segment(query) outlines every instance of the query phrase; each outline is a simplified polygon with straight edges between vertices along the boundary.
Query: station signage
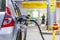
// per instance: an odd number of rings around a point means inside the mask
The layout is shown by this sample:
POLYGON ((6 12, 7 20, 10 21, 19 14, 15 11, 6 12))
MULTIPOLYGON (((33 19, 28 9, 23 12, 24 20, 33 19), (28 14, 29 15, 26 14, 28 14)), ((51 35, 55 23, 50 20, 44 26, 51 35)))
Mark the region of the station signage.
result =
POLYGON ((22 2, 22 8, 47 8, 47 2, 22 2))
POLYGON ((50 11, 53 12, 55 11, 55 5, 54 4, 50 4, 50 11))
POLYGON ((50 0, 50 11, 53 12, 55 11, 55 0, 50 0))
POLYGON ((56 1, 54 0, 50 0, 51 3, 54 3, 56 1))
POLYGON ((56 8, 60 8, 60 2, 56 2, 56 8))

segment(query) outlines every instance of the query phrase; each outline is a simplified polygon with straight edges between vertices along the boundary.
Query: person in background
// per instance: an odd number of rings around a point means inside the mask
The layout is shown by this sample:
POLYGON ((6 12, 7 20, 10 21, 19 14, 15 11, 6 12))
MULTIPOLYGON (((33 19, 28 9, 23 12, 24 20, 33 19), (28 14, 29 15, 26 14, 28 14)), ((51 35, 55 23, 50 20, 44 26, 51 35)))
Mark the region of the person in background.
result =
POLYGON ((42 20, 42 24, 45 24, 45 15, 43 13, 42 20))

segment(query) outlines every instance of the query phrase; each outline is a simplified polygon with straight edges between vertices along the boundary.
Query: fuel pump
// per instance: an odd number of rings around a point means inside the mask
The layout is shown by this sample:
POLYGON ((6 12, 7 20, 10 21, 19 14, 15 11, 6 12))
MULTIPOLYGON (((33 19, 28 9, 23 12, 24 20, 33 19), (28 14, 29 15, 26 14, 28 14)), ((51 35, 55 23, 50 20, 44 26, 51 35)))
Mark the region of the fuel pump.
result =
MULTIPOLYGON (((30 20, 28 16, 23 15, 22 16, 20 11, 19 8, 16 8, 17 7, 16 4, 14 4, 12 0, 11 1, 12 3, 15 8, 14 7, 15 10, 17 14, 17 16, 19 12, 20 16, 16 18, 17 23, 20 22, 20 24, 24 24, 24 25, 28 26, 28 22, 26 21, 31 21, 35 23, 36 24, 37 24, 40 34, 43 40, 45 40, 41 31, 41 29, 38 24, 35 20, 30 20)), ((19 31, 18 31, 16 40, 22 40, 22 35, 20 28, 19 31), (20 37, 20 38, 19 39, 19 37, 20 37)), ((27 27, 25 27, 24 35, 24 39, 23 40, 26 40, 26 35, 27 37, 26 33, 27 35, 27 27)))
MULTIPOLYGON (((41 31, 41 29, 38 24, 35 20, 30 20, 26 17, 28 16, 22 15, 17 19, 18 21, 18 22, 22 23, 22 22, 27 26, 28 23, 25 22, 30 21, 31 21, 35 23, 36 24, 37 24, 40 34, 43 40, 45 40, 41 31)), ((27 32, 26 34, 27 28, 25 32, 24 40, 26 40, 26 36, 27 32)))

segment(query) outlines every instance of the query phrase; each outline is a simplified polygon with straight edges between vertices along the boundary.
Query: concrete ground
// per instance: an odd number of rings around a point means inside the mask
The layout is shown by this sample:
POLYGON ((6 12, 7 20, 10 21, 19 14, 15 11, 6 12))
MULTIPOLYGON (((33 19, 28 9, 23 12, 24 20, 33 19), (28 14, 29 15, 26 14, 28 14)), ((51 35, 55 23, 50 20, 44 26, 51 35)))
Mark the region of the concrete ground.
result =
MULTIPOLYGON (((43 40, 40 33, 39 32, 38 27, 36 26, 28 26, 27 29, 27 36, 26 40, 43 40)), ((45 40, 52 40, 52 34, 43 34, 45 40)), ((58 35, 56 35, 56 40, 59 40, 60 36, 58 35)), ((42 31, 43 31, 43 30, 42 29, 42 31)))
MULTIPOLYGON (((27 35, 26 40, 43 40, 40 33, 39 32, 38 27, 36 26, 34 26, 30 25, 32 26, 27 26, 27 35)), ((52 34, 43 34, 44 39, 47 40, 52 40, 52 34)), ((3 35, 0 35, 0 40, 12 40, 7 36, 7 37, 3 35), (7 39, 7 38, 8 38, 9 39, 7 39)), ((60 39, 60 35, 56 35, 56 40, 60 40, 59 37, 60 39)), ((22 33, 23 33, 22 36, 23 34, 22 38, 25 38, 24 37, 24 29, 22 33)), ((44 33, 46 31, 45 29, 44 33)), ((10 34, 9 36, 11 36, 10 34)), ((15 40, 15 38, 13 39, 15 40)), ((42 29, 42 31, 43 31, 43 30, 42 29)), ((22 39, 22 40, 23 40, 24 39, 22 39)))

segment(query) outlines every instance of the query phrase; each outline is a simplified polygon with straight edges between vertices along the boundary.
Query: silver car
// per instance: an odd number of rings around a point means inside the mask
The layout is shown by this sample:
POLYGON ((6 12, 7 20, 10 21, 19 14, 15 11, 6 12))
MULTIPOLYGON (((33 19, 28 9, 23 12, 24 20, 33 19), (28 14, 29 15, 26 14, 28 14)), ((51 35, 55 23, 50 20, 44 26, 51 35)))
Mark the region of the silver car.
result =
POLYGON ((14 23, 16 22, 15 19, 16 14, 15 11, 13 4, 11 0, 0 0, 0 40, 17 40, 16 37, 17 39, 18 27, 17 29, 18 25, 19 24, 14 23))

